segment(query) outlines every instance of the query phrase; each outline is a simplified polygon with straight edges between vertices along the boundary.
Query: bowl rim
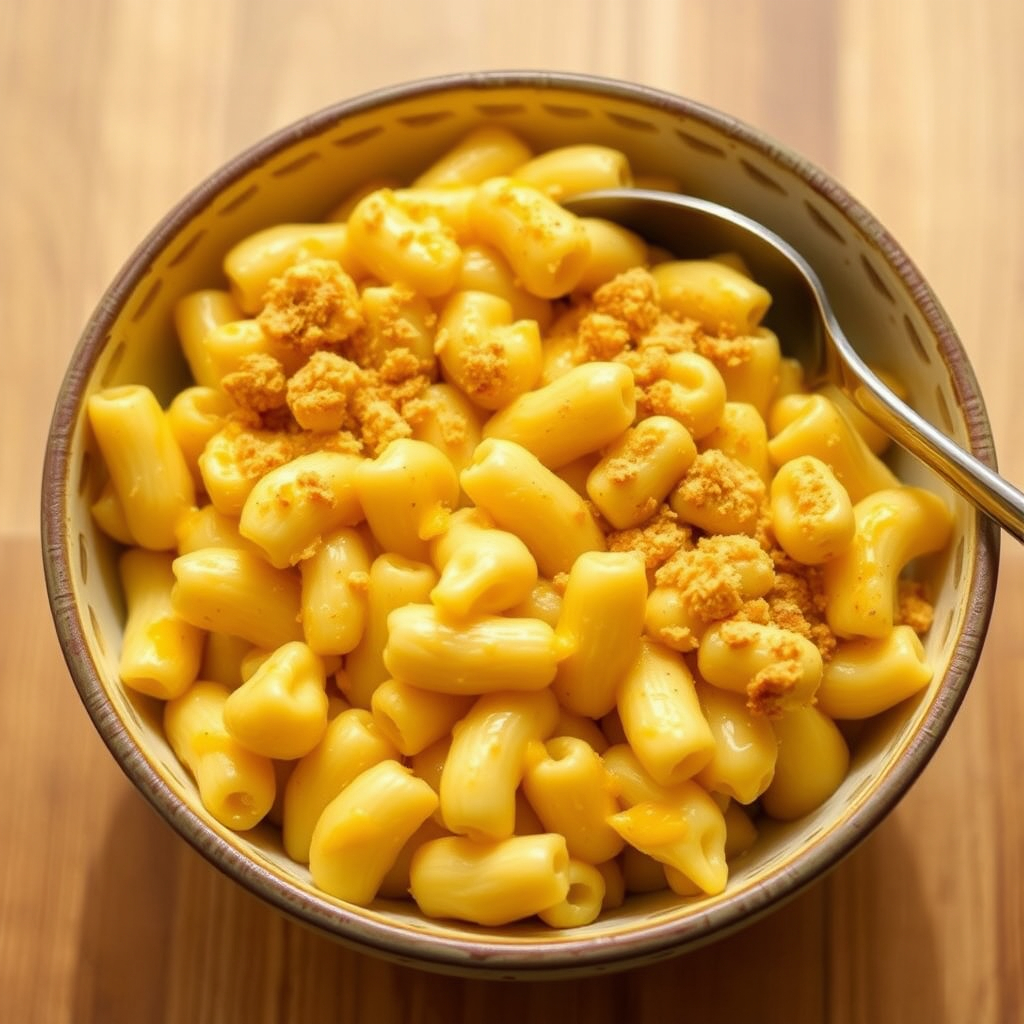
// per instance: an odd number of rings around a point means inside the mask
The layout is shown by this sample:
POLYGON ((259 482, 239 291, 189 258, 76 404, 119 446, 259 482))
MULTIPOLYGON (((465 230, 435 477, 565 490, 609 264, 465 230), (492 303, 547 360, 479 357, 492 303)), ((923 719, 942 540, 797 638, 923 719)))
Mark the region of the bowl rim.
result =
POLYGON ((979 512, 974 518, 975 556, 968 570, 971 599, 938 695, 903 754, 871 795, 846 818, 844 829, 828 829, 816 845, 738 898, 726 895, 704 912, 606 939, 559 935, 557 942, 527 938, 509 945, 481 935, 479 941, 408 929, 379 914, 351 912, 345 905, 291 886, 213 830, 179 798, 131 738, 105 692, 89 653, 72 586, 69 521, 70 440, 81 412, 83 390, 120 308, 149 270, 154 258, 194 214, 239 178, 290 145, 319 134, 344 119, 398 102, 456 89, 486 92, 510 88, 559 89, 652 106, 669 114, 701 121, 783 166, 846 215, 904 283, 937 342, 967 426, 970 450, 989 466, 996 466, 993 438, 974 371, 949 320, 927 282, 890 233, 841 185, 805 158, 733 116, 695 100, 641 84, 590 74, 525 69, 449 73, 382 87, 329 105, 273 132, 236 154, 189 191, 163 216, 123 264, 86 323, 58 393, 49 432, 42 476, 41 544, 48 599, 62 651, 79 696, 100 735, 127 776, 171 826, 221 871, 287 915, 344 943, 404 964, 458 974, 539 977, 624 969, 712 942, 764 915, 800 893, 849 854, 894 807, 930 760, 964 699, 979 659, 995 596, 1000 536, 998 528, 979 512))

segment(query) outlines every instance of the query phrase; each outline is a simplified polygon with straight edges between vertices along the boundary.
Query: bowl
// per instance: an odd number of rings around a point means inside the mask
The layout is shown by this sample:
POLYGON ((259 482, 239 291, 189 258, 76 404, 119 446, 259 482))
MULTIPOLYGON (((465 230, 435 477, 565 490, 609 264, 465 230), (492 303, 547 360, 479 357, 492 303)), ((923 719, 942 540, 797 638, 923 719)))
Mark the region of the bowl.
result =
POLYGON ((898 450, 890 458, 900 478, 944 492, 954 511, 954 535, 946 551, 923 564, 936 611, 925 645, 935 676, 922 694, 872 722, 855 740, 849 774, 831 798, 797 822, 766 825, 754 846, 733 865, 728 888, 718 896, 681 900, 670 893, 631 897, 623 907, 578 930, 554 931, 530 922, 489 929, 425 918, 408 904, 382 901, 361 909, 333 899, 313 888, 308 872, 285 857, 277 830, 265 825, 240 835, 221 827, 201 806, 193 782, 163 739, 157 702, 124 689, 116 671, 125 613, 116 570, 117 547, 95 528, 89 512, 100 479, 100 461, 85 415, 85 399, 98 389, 121 383, 147 383, 165 404, 188 378, 173 335, 172 308, 180 295, 221 282, 221 258, 231 245, 262 226, 320 218, 363 180, 384 175, 407 179, 483 121, 508 126, 537 150, 583 140, 618 147, 644 174, 673 176, 683 190, 732 207, 770 226, 805 255, 823 280, 843 328, 865 356, 909 382, 915 408, 980 458, 993 464, 993 446, 983 400, 963 347, 929 286, 893 237, 832 178, 753 128, 696 102, 638 85, 574 73, 496 72, 447 76, 382 89, 314 113, 248 149, 206 179, 171 210, 132 254, 97 306, 72 357, 53 415, 44 474, 42 510, 43 553, 52 614, 72 679, 97 730, 128 777, 177 832, 232 879, 287 914, 345 943, 401 963, 457 974, 530 977, 608 972, 679 954, 746 925, 802 890, 848 854, 893 808, 934 753, 964 697, 983 644, 995 590, 999 537, 994 526, 898 450))

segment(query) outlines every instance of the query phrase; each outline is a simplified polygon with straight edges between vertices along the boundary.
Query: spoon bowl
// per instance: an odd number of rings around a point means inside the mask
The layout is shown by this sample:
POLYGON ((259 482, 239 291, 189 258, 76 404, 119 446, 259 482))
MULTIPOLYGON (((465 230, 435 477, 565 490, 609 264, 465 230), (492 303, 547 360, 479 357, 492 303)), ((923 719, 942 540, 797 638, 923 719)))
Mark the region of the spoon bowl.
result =
POLYGON ((1015 538, 1024 543, 1024 494, 932 425, 892 391, 861 358, 839 324, 821 280, 806 259, 778 234, 756 221, 725 206, 696 197, 652 190, 623 188, 587 192, 572 197, 564 204, 578 215, 603 218, 630 229, 681 258, 705 256, 731 250, 743 256, 754 278, 773 295, 773 304, 765 322, 778 333, 788 354, 802 362, 810 386, 829 380, 837 384, 871 420, 1015 538))

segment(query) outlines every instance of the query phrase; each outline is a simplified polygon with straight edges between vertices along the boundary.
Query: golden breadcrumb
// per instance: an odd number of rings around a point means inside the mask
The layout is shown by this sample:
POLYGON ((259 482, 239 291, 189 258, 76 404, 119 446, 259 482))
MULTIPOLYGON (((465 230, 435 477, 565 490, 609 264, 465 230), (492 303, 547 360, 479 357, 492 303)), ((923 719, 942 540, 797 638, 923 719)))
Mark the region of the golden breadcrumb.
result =
POLYGON ((352 408, 355 395, 368 384, 368 374, 354 362, 328 351, 313 352, 307 362, 287 381, 287 403, 297 423, 304 429, 314 431, 347 430, 358 433, 359 424, 352 408))
POLYGON ((779 660, 758 671, 747 685, 747 707, 753 713, 769 718, 779 718, 788 706, 792 704, 792 694, 802 680, 802 666, 795 660, 779 660))
MULTIPOLYGON (((364 309, 367 329, 353 335, 353 357, 363 367, 381 368, 392 353, 402 352, 416 360, 416 373, 433 372, 433 360, 419 359, 414 354, 423 341, 420 327, 410 319, 410 309, 417 298, 417 293, 406 284, 396 283, 387 288, 377 289, 371 317, 364 309)), ((423 327, 432 332, 437 320, 437 314, 428 310, 422 314, 423 327)))
POLYGON ((680 505, 694 509, 710 508, 721 518, 730 522, 738 532, 753 534, 766 499, 766 488, 763 480, 754 470, 716 449, 710 449, 698 454, 672 495, 671 504, 678 512, 680 505))
POLYGON ((360 455, 362 445, 352 434, 343 431, 316 433, 297 430, 271 430, 250 426, 240 421, 229 421, 219 436, 229 444, 235 465, 243 478, 257 480, 272 470, 304 454, 323 450, 360 455))
POLYGON ((625 329, 629 338, 636 342, 650 331, 661 316, 655 280, 647 268, 637 267, 621 273, 595 290, 592 297, 596 312, 619 321, 625 329))
POLYGON ((630 342, 629 327, 622 321, 606 313, 595 311, 587 314, 581 318, 577 331, 577 348, 576 357, 578 362, 595 361, 610 361, 627 348, 630 342))
POLYGON ((281 408, 286 402, 286 389, 287 379, 281 362, 270 354, 252 353, 241 358, 237 369, 224 375, 221 380, 221 386, 242 410, 260 414, 281 408))
POLYGON ((698 321, 690 319, 678 319, 663 311, 645 335, 637 341, 637 349, 658 348, 669 354, 684 352, 691 352, 697 350, 703 333, 698 321))
MULTIPOLYGON (((792 702, 792 695, 799 685, 803 676, 800 648, 795 637, 784 629, 771 632, 771 652, 772 662, 754 675, 747 685, 747 706, 752 713, 777 718, 792 702)), ((763 641, 766 633, 757 624, 745 618, 729 618, 719 625, 718 636, 731 649, 738 650, 763 641)))
POLYGON ((643 555, 648 573, 655 571, 679 551, 693 546, 692 529, 687 525, 680 523, 677 514, 663 503, 651 518, 638 527, 607 533, 606 542, 609 551, 635 551, 643 555))
POLYGON ((750 537, 738 534, 701 537, 693 549, 677 551, 655 574, 655 585, 673 587, 679 591, 684 605, 692 614, 706 621, 724 619, 738 611, 752 594, 747 592, 748 580, 754 575, 768 580, 774 575, 771 557, 750 537))
POLYGON ((822 571, 820 567, 808 566, 787 559, 781 564, 776 560, 775 584, 766 596, 771 621, 778 626, 805 637, 815 645, 826 662, 836 650, 837 638, 826 621, 826 603, 822 571))
POLYGON ((900 579, 898 583, 898 602, 895 620, 896 625, 909 625, 919 636, 927 633, 931 626, 934 618, 934 607, 926 598, 923 584, 913 580, 900 579))
POLYGON ((337 261, 326 259, 310 259, 290 267, 278 278, 272 280, 264 296, 264 306, 257 319, 267 336, 274 341, 307 354, 321 348, 342 344, 351 338, 365 326, 359 294, 354 282, 337 261))
POLYGON ((753 350, 753 340, 748 336, 729 337, 718 335, 702 334, 696 343, 696 351, 710 360, 718 367, 734 368, 750 361, 753 350))

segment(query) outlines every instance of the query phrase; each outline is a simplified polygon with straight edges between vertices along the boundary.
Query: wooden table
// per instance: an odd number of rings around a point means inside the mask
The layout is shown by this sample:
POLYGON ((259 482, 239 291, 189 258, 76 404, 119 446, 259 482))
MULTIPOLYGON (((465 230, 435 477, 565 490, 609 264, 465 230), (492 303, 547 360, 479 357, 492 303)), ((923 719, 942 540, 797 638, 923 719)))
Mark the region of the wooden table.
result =
POLYGON ((42 582, 37 524, 38 481, 51 403, 81 325, 124 257, 173 201, 235 151, 308 111, 379 85, 452 70, 515 67, 579 70, 627 78, 690 95, 759 125, 842 179, 915 256, 960 330, 985 392, 1005 474, 1024 483, 1021 406, 1024 306, 1024 5, 1018 0, 534 0, 273 1, 269 0, 0 0, 0 311, 4 359, 0 403, 0 1020, 13 1023, 205 1022, 656 1021, 1016 1022, 1024 1019, 1024 666, 1024 557, 1016 544, 1005 542, 999 597, 981 668, 949 737, 909 796, 864 845, 828 878, 769 918, 724 942, 658 966, 591 981, 509 984, 459 980, 401 969, 341 949, 278 916, 208 866, 158 819, 115 767, 77 700, 54 637, 42 582))

